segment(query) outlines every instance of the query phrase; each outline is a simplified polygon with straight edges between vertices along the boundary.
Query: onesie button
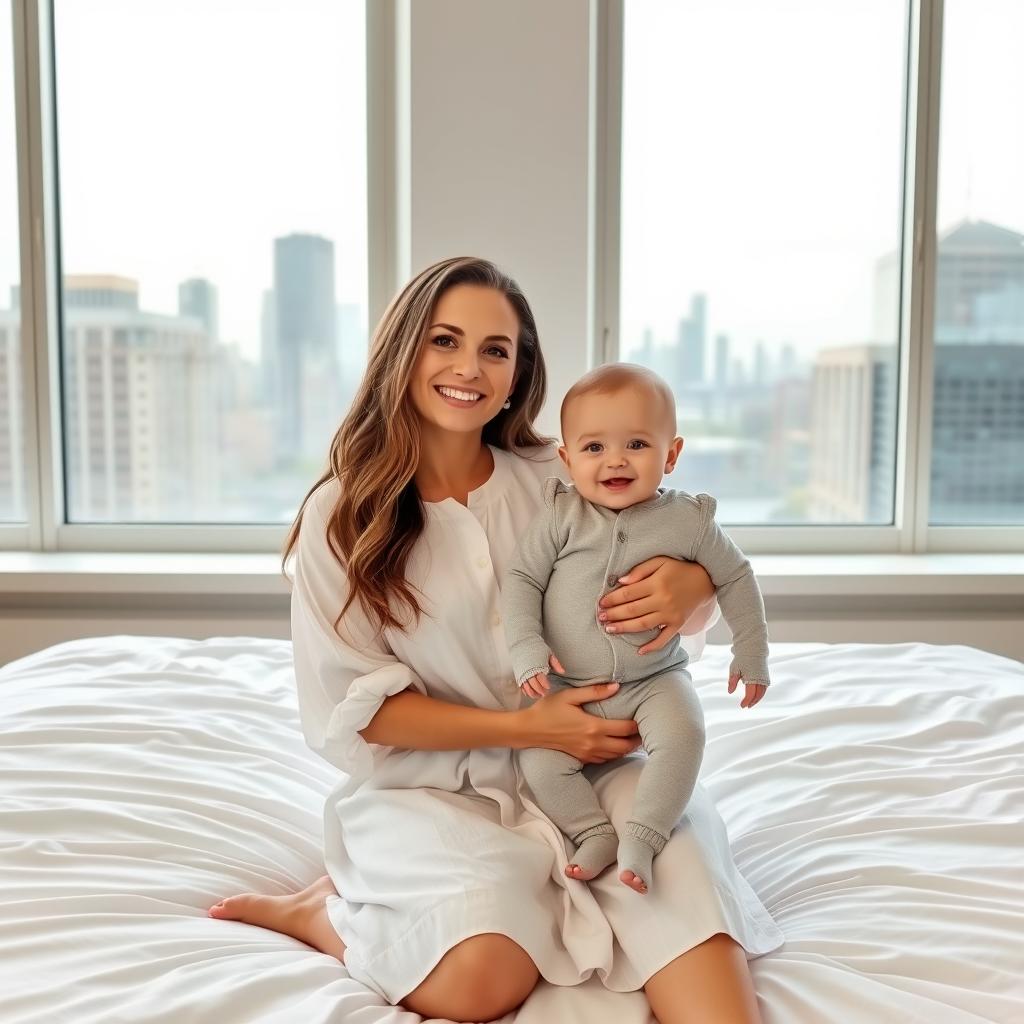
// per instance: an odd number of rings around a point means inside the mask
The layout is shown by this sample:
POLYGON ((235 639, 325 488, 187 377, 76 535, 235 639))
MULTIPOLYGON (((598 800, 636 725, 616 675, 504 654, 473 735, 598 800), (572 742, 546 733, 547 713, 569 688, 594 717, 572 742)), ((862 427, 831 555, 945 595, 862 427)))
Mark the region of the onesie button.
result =
POLYGON ((617 534, 617 538, 619 542, 623 542, 626 540, 626 536, 625 532, 620 530, 617 534))
POLYGON ((607 579, 607 583, 608 587, 614 587, 616 584, 616 577, 610 575, 607 579))
POLYGON ((500 615, 496 614, 492 617, 492 625, 497 626, 501 625, 501 619, 500 615))
POLYGON ((486 568, 488 564, 487 558, 480 557, 477 561, 477 565, 481 568, 486 568))

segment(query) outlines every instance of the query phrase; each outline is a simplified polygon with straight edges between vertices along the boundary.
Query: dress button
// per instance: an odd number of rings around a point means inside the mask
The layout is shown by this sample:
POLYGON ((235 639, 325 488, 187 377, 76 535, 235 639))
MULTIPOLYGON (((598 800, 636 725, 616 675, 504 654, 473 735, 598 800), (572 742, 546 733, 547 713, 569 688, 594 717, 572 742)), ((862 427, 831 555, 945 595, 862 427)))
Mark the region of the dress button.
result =
POLYGON ((617 534, 617 538, 619 542, 623 542, 626 540, 626 536, 625 532, 620 530, 617 534))
POLYGON ((477 560, 477 565, 481 568, 486 568, 488 565, 488 559, 482 557, 477 560))
POLYGON ((497 626, 501 625, 501 619, 500 615, 496 614, 492 617, 492 625, 497 626))

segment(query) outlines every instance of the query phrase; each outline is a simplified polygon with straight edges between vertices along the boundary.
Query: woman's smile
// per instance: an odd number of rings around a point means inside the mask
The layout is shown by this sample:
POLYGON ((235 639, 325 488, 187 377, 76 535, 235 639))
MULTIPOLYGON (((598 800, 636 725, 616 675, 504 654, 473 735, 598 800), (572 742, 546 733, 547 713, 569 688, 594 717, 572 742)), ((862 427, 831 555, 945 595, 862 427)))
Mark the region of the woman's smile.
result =
POLYGON ((457 389, 448 388, 441 386, 434 386, 437 392, 447 404, 451 405, 458 408, 469 408, 476 404, 484 397, 478 392, 468 390, 464 391, 457 389), (467 399, 465 396, 475 396, 467 399))

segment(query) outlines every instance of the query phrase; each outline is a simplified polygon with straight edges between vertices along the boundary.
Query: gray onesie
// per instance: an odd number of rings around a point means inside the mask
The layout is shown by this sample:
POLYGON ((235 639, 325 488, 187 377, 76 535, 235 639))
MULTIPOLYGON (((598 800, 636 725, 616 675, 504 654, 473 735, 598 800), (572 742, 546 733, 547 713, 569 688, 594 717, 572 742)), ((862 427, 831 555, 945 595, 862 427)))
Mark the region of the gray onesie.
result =
POLYGON ((607 634, 598 618, 600 600, 635 565, 659 554, 699 562, 710 574, 724 618, 734 634, 731 669, 742 672, 743 682, 769 684, 767 630, 762 597, 748 560, 715 522, 716 499, 660 487, 653 497, 618 511, 583 499, 575 487, 551 476, 544 483, 544 506, 524 532, 502 583, 501 604, 510 655, 518 686, 537 673, 547 673, 553 691, 613 679, 621 685, 612 697, 582 705, 584 710, 611 719, 635 719, 647 755, 622 843, 598 801, 581 762, 563 751, 533 747, 519 752, 520 766, 541 808, 577 846, 574 862, 597 871, 615 859, 652 886, 652 857, 661 851, 688 803, 699 772, 704 743, 704 716, 687 669, 688 655, 677 634, 660 650, 641 656, 636 651, 661 633, 657 628, 640 632, 607 634), (555 673, 548 661, 553 652, 566 674, 555 673))

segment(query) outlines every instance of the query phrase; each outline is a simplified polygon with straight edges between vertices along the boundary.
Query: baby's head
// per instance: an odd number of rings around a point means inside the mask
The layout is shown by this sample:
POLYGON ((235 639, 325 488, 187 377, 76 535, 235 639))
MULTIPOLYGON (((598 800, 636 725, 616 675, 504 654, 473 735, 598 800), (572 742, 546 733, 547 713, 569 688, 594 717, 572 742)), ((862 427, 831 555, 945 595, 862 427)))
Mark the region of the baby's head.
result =
POLYGON ((595 368, 577 381, 566 394, 561 405, 561 427, 563 443, 558 452, 568 468, 577 490, 584 498, 612 509, 622 509, 654 496, 664 475, 672 471, 684 443, 676 434, 675 400, 670 388, 660 376, 644 366, 628 363, 608 363, 595 368), (622 486, 608 485, 617 478, 630 481, 622 486))

